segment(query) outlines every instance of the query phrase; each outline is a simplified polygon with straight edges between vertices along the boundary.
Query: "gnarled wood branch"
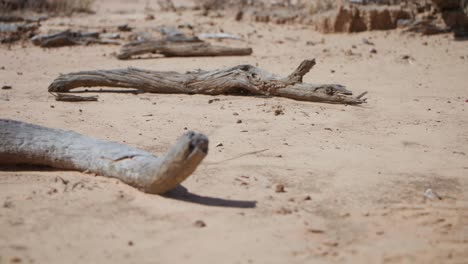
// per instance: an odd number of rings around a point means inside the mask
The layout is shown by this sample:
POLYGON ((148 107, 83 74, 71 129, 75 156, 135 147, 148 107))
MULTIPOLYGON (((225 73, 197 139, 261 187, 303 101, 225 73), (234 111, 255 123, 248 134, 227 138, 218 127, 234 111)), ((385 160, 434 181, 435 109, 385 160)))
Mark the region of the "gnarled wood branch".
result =
POLYGON ((118 143, 98 140, 70 131, 48 128, 18 121, 0 119, 0 165, 15 165, 19 164, 44 165, 60 169, 94 172, 99 175, 117 178, 130 185, 149 193, 161 194, 173 189, 193 172, 206 155, 208 150, 208 140, 206 136, 192 132, 184 133, 165 155, 157 157, 148 152, 118 143))
POLYGON ((84 71, 62 75, 52 82, 48 88, 49 92, 69 92, 73 89, 81 87, 94 87, 98 86, 128 88, 132 88, 151 93, 170 93, 203 94, 211 95, 249 93, 255 95, 263 95, 283 97, 306 101, 351 104, 361 104, 365 102, 365 98, 351 97, 352 93, 343 86, 338 84, 310 84, 302 82, 302 78, 315 64, 315 60, 304 60, 292 74, 285 78, 278 77, 251 65, 242 65, 220 70, 189 72, 184 74, 175 72, 161 72, 138 69, 134 68, 110 70, 84 71))

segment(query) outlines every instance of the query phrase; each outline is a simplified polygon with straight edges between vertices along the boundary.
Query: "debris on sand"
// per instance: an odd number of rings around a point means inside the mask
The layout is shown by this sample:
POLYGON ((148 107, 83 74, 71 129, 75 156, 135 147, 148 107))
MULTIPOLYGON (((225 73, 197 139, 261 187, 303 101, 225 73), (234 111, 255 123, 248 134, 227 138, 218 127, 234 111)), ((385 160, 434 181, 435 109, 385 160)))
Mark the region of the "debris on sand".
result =
POLYGON ((205 222, 201 220, 197 220, 196 222, 195 220, 194 226, 200 228, 206 227, 206 223, 205 222))
POLYGON ((88 32, 84 33, 76 31, 67 30, 57 33, 53 34, 39 35, 35 36, 30 40, 34 43, 32 44, 43 47, 57 47, 77 45, 102 44, 120 44, 120 42, 114 40, 101 38, 99 32, 88 32))
POLYGON ((424 193, 424 197, 431 200, 437 199, 438 200, 442 200, 442 198, 438 193, 434 191, 430 188, 428 190, 427 188, 425 192, 424 193))
POLYGON ((7 44, 17 42, 15 41, 25 40, 35 35, 36 30, 39 28, 39 25, 35 23, 0 23, 0 44, 7 44))
POLYGON ((276 184, 275 191, 277 193, 282 193, 286 192, 285 189, 284 185, 282 184, 278 184, 277 186, 276 184))

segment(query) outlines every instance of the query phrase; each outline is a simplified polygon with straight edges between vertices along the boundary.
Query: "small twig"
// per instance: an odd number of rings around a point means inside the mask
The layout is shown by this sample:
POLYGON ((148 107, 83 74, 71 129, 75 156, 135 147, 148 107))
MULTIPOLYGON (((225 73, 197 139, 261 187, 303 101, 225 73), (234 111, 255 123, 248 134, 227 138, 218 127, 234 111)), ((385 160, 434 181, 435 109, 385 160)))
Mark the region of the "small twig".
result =
POLYGON ((208 165, 211 164, 218 164, 224 162, 229 161, 246 156, 260 153, 264 152, 270 149, 264 149, 262 150, 254 151, 241 154, 237 156, 223 160, 216 162, 212 163, 208 163, 208 165))
POLYGON ((366 91, 362 93, 356 97, 356 99, 360 99, 368 93, 367 91, 366 91))

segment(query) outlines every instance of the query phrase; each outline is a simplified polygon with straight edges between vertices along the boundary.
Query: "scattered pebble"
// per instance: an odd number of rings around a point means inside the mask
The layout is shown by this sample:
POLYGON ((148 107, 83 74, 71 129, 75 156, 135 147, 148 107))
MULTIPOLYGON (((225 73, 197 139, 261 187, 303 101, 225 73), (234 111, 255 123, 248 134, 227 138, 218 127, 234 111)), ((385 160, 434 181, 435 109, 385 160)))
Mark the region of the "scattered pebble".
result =
POLYGON ((242 120, 239 119, 235 122, 238 124, 242 123, 242 120))
POLYGON ((118 29, 120 31, 127 32, 132 31, 132 28, 127 25, 129 24, 126 24, 118 26, 117 30, 118 29))
POLYGON ((205 222, 201 220, 197 220, 196 222, 195 220, 194 226, 200 228, 206 227, 206 223, 205 222))
POLYGON ((216 101, 220 101, 220 99, 216 98, 214 99, 212 99, 208 100, 208 104, 210 104, 216 101))
POLYGON ((370 45, 375 45, 375 44, 366 38, 363 38, 362 40, 363 44, 370 45))
POLYGON ((308 232, 317 234, 321 234, 325 233, 325 231, 320 229, 316 229, 310 228, 312 229, 308 229, 308 232))
POLYGON ((308 201, 306 200, 311 200, 311 197, 309 195, 303 198, 305 199, 302 200, 308 201))
POLYGON ((278 184, 277 186, 276 184, 275 191, 277 193, 283 193, 285 192, 285 188, 283 184, 278 184))
POLYGON ((377 54, 377 50, 374 48, 370 50, 370 53, 375 54, 377 54))
POLYGON ((22 259, 18 257, 14 257, 11 259, 11 263, 21 263, 22 261, 22 259))
POLYGON ((145 20, 149 21, 150 20, 154 20, 155 19, 154 15, 150 14, 148 14, 147 16, 146 14, 145 20))
POLYGON ((4 85, 4 87, 3 85, 1 89, 3 90, 7 90, 12 89, 12 86, 8 85, 4 85))
POLYGON ((8 200, 5 200, 3 204, 3 208, 13 208, 14 206, 13 202, 11 200, 7 199, 8 200))
POLYGON ((275 212, 278 214, 284 215, 291 214, 294 212, 292 210, 284 207, 282 207, 275 212))
POLYGON ((133 241, 129 240, 131 241, 128 241, 128 246, 133 246, 134 245, 133 241))
POLYGON ((436 193, 436 192, 429 188, 430 189, 427 189, 424 193, 424 197, 425 197, 432 200, 433 199, 443 200, 441 199, 443 198, 436 193))

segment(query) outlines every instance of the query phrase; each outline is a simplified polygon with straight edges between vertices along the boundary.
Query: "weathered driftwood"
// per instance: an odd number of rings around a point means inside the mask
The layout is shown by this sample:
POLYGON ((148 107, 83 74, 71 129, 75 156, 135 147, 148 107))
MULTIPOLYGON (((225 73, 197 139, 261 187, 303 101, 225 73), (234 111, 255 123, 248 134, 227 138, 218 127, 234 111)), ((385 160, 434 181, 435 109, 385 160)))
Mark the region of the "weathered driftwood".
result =
POLYGON ((157 157, 148 152, 128 146, 113 142, 108 142, 95 139, 70 131, 48 128, 18 121, 0 119, 0 165, 19 165, 23 164, 48 166, 60 169, 73 170, 95 173, 99 175, 116 178, 130 185, 149 193, 164 193, 174 188, 191 174, 207 154, 208 148, 208 140, 206 136, 192 132, 185 133, 170 149, 164 156, 157 157))
POLYGON ((82 33, 80 32, 74 32, 67 30, 62 32, 54 34, 42 35, 37 35, 30 40, 36 45, 43 47, 58 47, 76 45, 86 45, 95 43, 100 44, 121 44, 117 41, 108 39, 104 39, 100 38, 100 34, 97 32, 82 33))
POLYGON ((117 57, 120 59, 128 59, 136 55, 151 53, 157 53, 169 57, 183 57, 206 56, 239 56, 252 54, 252 48, 236 48, 220 46, 215 46, 208 43, 195 41, 191 42, 182 41, 154 40, 144 40, 141 41, 129 43, 123 46, 117 57))
POLYGON ((0 15, 0 22, 5 22, 9 23, 16 22, 29 22, 27 23, 34 22, 39 22, 44 21, 48 19, 48 16, 32 16, 30 17, 26 16, 8 15, 0 15))
POLYGON ((35 32, 39 27, 39 25, 35 23, 30 24, 28 23, 6 23, 0 22, 0 43, 13 43, 13 42, 21 40, 30 38, 35 32))
POLYGON ((302 82, 302 78, 315 64, 315 60, 304 60, 295 71, 286 78, 282 78, 264 71, 251 65, 241 65, 225 69, 210 71, 201 71, 184 73, 151 71, 133 68, 112 70, 84 71, 62 75, 52 82, 48 88, 49 92, 68 92, 73 89, 81 87, 97 87, 102 86, 109 87, 132 88, 151 93, 175 93, 215 95, 247 93, 255 95, 266 95, 283 97, 306 101, 351 104, 363 104, 366 100, 362 96, 352 97, 352 92, 341 85, 335 84, 310 84, 302 82))

